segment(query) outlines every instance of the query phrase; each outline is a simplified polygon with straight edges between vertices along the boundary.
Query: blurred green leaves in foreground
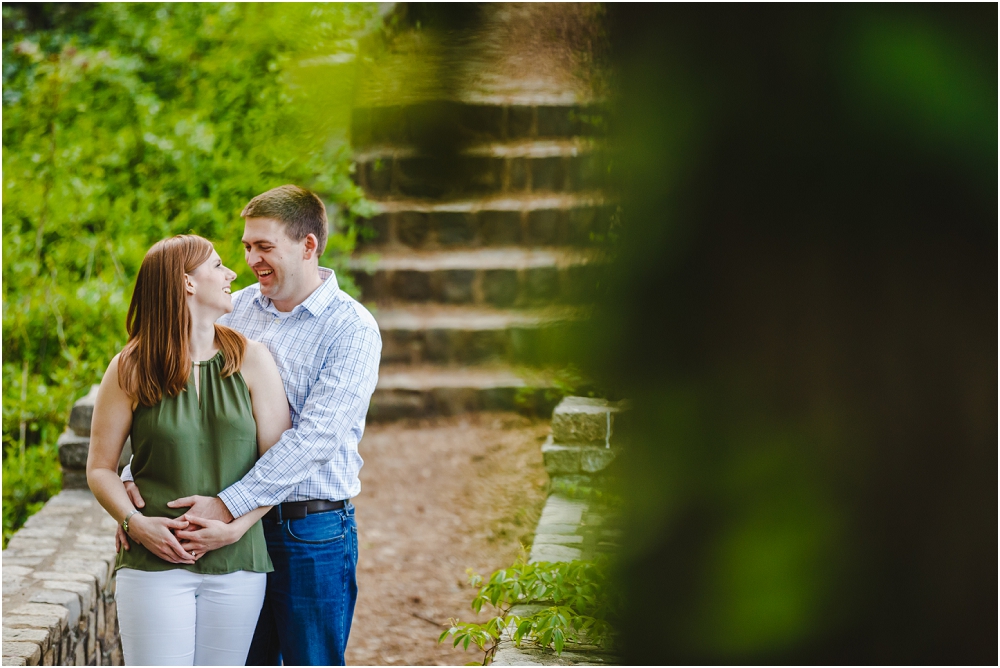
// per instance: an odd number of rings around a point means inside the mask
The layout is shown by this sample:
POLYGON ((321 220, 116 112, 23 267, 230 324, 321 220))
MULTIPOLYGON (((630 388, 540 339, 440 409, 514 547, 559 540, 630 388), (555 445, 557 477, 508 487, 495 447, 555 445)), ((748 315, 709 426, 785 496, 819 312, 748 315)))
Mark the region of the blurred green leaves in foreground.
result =
POLYGON ((621 245, 579 366, 633 404, 632 447, 619 459, 624 528, 618 583, 626 599, 619 625, 623 662, 634 664, 996 664, 997 658, 997 47, 995 5, 632 5, 609 6, 618 97, 611 121, 615 171, 622 207, 621 245))
POLYGON ((36 5, 3 4, 3 351, 4 537, 26 517, 25 504, 43 500, 58 487, 54 445, 73 400, 94 383, 125 340, 124 318, 138 264, 152 242, 173 234, 193 232, 214 240, 225 263, 238 273, 238 288, 254 281, 242 258, 240 210, 253 195, 290 181, 317 190, 325 197, 338 234, 332 234, 325 263, 336 268, 354 246, 355 218, 367 205, 349 176, 348 128, 359 42, 380 23, 374 4, 303 4, 118 3, 36 5))

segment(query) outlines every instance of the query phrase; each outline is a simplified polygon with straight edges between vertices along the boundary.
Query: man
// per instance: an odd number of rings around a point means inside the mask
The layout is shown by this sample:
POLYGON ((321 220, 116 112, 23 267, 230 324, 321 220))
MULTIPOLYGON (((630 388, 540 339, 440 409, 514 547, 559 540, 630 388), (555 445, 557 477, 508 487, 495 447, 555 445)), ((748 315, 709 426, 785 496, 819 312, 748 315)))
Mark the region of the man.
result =
MULTIPOLYGON (((218 321, 267 346, 278 365, 292 413, 292 426, 241 481, 222 491, 218 497, 188 497, 171 502, 170 507, 189 507, 188 515, 227 522, 260 506, 276 506, 262 520, 274 571, 268 574, 267 592, 246 665, 344 665, 344 653, 351 626, 356 598, 357 531, 351 498, 360 492, 359 471, 363 463, 357 448, 363 433, 368 405, 376 384, 381 344, 377 323, 366 309, 339 289, 332 271, 318 266, 328 236, 325 206, 315 193, 287 184, 254 197, 243 210, 245 258, 259 282, 233 295, 234 310, 218 321)), ((127 468, 122 477, 137 509, 144 505, 127 468)))

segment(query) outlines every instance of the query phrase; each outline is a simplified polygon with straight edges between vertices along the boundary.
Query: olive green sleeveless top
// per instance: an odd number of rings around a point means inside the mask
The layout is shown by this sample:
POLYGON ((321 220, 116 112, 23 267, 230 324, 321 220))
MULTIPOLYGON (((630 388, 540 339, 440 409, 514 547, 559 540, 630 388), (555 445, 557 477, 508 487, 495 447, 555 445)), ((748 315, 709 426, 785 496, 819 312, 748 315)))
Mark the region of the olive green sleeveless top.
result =
MULTIPOLYGON (((195 375, 192 370, 186 388, 175 397, 165 397, 152 407, 138 406, 133 413, 131 436, 133 455, 131 467, 133 477, 145 501, 144 515, 175 518, 186 512, 186 508, 171 509, 166 506, 167 501, 193 495, 214 496, 243 477, 257 461, 257 435, 248 388, 240 372, 225 378, 220 377, 224 359, 221 351, 211 359, 200 363, 200 396, 195 387, 195 375)), ((175 564, 162 560, 134 541, 130 541, 131 550, 119 550, 115 568, 130 568, 147 571, 161 571, 179 568, 202 574, 223 574, 238 571, 270 572, 274 569, 267 552, 262 526, 259 520, 235 543, 207 553, 193 565, 175 564)))

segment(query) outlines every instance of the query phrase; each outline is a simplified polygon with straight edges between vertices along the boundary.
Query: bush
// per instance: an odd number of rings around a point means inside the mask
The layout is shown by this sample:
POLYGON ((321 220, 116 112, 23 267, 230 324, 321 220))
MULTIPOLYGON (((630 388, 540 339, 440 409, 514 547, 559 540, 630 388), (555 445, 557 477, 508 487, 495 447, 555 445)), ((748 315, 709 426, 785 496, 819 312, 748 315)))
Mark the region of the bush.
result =
MULTIPOLYGON (((372 4, 109 4, 3 8, 3 360, 4 536, 23 521, 30 493, 8 496, 8 485, 21 485, 44 498, 53 476, 7 478, 11 448, 25 452, 23 462, 58 468, 50 452, 74 399, 87 391, 125 341, 124 317, 136 272, 146 250, 156 239, 192 231, 215 241, 223 260, 238 273, 237 287, 254 282, 242 258, 240 209, 253 195, 290 181, 316 190, 325 198, 335 227, 324 263, 338 270, 355 243, 355 218, 369 207, 350 178, 351 162, 347 139, 358 37, 379 23, 372 4)), ((351 282, 341 274, 341 285, 351 291, 351 282)))

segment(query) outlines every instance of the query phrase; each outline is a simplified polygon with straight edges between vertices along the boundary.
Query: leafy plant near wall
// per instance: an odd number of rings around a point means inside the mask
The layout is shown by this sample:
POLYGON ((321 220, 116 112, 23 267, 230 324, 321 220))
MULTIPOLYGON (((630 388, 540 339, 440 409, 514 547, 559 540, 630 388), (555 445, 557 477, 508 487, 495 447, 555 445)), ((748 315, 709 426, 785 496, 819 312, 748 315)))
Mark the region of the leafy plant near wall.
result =
MULTIPOLYGON (((194 232, 215 241, 220 255, 238 274, 237 287, 254 281, 242 258, 240 209, 254 194, 291 181, 322 193, 335 224, 324 263, 338 270, 355 244, 357 216, 371 213, 359 189, 350 181, 351 160, 347 139, 359 38, 380 21, 374 4, 170 4, 104 3, 81 5, 3 5, 3 349, 4 539, 26 516, 27 507, 58 487, 50 483, 55 460, 28 453, 33 446, 52 447, 74 399, 99 379, 108 362, 125 342, 124 316, 139 263, 153 241, 178 233, 194 232), (10 462, 11 451, 24 461, 10 462)), ((341 271, 341 286, 353 288, 341 271)))
POLYGON ((471 608, 478 613, 487 603, 501 612, 483 624, 464 622, 452 619, 450 628, 441 634, 439 642, 452 638, 454 647, 462 645, 465 650, 472 644, 485 654, 481 665, 490 665, 505 633, 518 646, 527 641, 553 650, 559 655, 568 646, 577 651, 596 651, 610 648, 613 638, 613 630, 608 620, 620 606, 619 598, 608 585, 608 561, 604 556, 591 561, 526 563, 523 559, 511 567, 495 572, 484 585, 481 575, 470 573, 470 584, 480 588, 471 608), (510 614, 515 605, 541 603, 542 608, 524 617, 510 614))

